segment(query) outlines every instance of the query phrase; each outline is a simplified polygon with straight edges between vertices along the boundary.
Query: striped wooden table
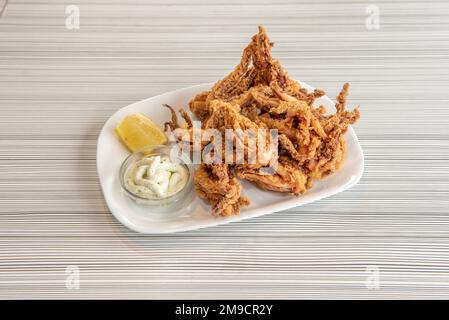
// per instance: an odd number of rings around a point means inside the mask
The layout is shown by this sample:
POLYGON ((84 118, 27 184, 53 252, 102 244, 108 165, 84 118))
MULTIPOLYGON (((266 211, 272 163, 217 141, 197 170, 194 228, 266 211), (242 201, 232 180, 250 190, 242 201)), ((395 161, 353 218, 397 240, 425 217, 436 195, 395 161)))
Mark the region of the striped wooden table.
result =
POLYGON ((449 298, 449 3, 445 1, 310 1, 232 0, 211 2, 205 0, 131 1, 107 0, 9 0, 0 19, 0 298, 386 298, 449 298), (274 55, 281 60, 292 76, 326 90, 333 98, 344 81, 351 82, 350 105, 361 104, 362 118, 355 128, 365 152, 366 168, 361 182, 350 190, 315 203, 243 222, 173 235, 149 236, 134 233, 119 224, 108 211, 100 191, 95 162, 96 140, 103 123, 116 110, 132 102, 174 89, 216 80, 222 77, 238 62, 241 51, 258 24, 264 24, 275 43, 274 55))

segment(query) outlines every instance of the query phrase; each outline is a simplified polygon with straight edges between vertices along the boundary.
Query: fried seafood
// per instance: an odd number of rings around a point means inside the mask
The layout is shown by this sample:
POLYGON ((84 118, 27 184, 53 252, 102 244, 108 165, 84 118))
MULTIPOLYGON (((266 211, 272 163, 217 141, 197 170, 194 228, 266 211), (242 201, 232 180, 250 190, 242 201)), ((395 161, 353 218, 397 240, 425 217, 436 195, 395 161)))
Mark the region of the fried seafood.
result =
POLYGON ((301 167, 293 160, 287 157, 280 157, 276 170, 274 174, 261 174, 260 170, 250 166, 244 165, 236 165, 236 173, 238 178, 253 182, 262 189, 280 192, 285 192, 297 195, 303 194, 310 186, 311 180, 301 167))
POLYGON ((253 36, 249 45, 244 49, 241 61, 229 75, 215 84, 208 96, 207 100, 219 99, 225 101, 231 101, 237 97, 245 93, 251 88, 261 85, 284 90, 290 87, 299 89, 297 82, 290 80, 287 74, 283 69, 279 62, 272 59, 271 53, 271 49, 273 45, 270 41, 263 27, 259 27, 259 32, 253 36))
MULTIPOLYGON (((296 81, 290 78, 279 62, 272 58, 271 49, 273 45, 262 27, 259 27, 259 31, 244 50, 241 60, 231 73, 214 85, 211 90, 196 95, 189 103, 190 111, 202 121, 201 130, 216 129, 223 134, 226 129, 241 130, 258 130, 267 131, 274 128, 279 133, 276 154, 268 154, 264 161, 248 163, 249 153, 254 151, 267 150, 267 142, 250 146, 246 140, 237 138, 235 142, 245 150, 245 158, 243 163, 237 161, 237 156, 233 161, 220 164, 201 164, 194 177, 196 189, 199 196, 211 204, 214 214, 223 216, 239 213, 241 206, 249 204, 249 200, 241 196, 242 188, 236 177, 253 182, 262 189, 299 195, 311 188, 313 179, 320 179, 339 169, 344 162, 346 154, 346 146, 344 135, 350 125, 356 122, 360 116, 358 108, 351 111, 345 110, 349 84, 346 83, 337 98, 335 114, 327 114, 324 106, 314 106, 319 98, 325 95, 324 91, 319 89, 309 92, 296 81), (262 169, 271 168, 273 159, 278 160, 271 175, 262 169)), ((172 121, 166 124, 166 128, 178 127, 176 116, 172 116, 172 121)), ((183 110, 181 114, 186 121, 188 129, 192 127, 187 115, 183 110)))
POLYGON ((212 214, 217 215, 226 216, 235 214, 239 214, 241 206, 249 205, 249 200, 245 197, 241 196, 242 187, 238 180, 233 176, 228 165, 224 164, 213 164, 207 165, 202 163, 196 171, 194 177, 195 189, 198 195, 212 205, 212 214))

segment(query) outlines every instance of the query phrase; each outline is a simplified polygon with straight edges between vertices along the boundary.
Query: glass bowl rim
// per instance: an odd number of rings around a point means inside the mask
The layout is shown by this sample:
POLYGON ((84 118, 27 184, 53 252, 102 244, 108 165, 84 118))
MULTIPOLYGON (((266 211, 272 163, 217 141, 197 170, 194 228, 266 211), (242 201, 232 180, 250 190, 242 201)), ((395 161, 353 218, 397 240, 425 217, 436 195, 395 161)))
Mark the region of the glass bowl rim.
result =
MULTIPOLYGON (((126 187, 125 178, 130 160, 135 156, 140 153, 144 153, 144 151, 154 151, 158 149, 170 149, 174 147, 171 145, 157 145, 155 146, 142 148, 133 152, 127 156, 120 166, 119 172, 120 184, 122 188, 127 194, 140 201, 157 204, 158 203, 164 201, 164 202, 177 197, 192 184, 193 174, 193 170, 189 163, 181 157, 177 157, 181 165, 186 168, 188 174, 188 178, 186 184, 177 192, 167 197, 158 199, 151 199, 145 198, 135 194, 126 187)), ((154 155, 159 155, 156 151, 154 155)))

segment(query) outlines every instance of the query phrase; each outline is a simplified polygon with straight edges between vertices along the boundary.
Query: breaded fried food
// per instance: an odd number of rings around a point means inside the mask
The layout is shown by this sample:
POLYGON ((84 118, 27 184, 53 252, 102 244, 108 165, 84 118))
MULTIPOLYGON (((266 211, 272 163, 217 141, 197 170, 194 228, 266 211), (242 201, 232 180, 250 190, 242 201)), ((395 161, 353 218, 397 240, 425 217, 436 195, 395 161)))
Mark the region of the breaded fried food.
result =
MULTIPOLYGON (((279 134, 277 152, 279 156, 275 172, 268 174, 264 170, 273 158, 270 154, 265 162, 249 163, 234 162, 223 164, 201 164, 194 177, 197 194, 210 203, 214 214, 225 216, 239 213, 241 206, 249 204, 249 200, 241 195, 242 187, 232 172, 240 179, 248 180, 265 190, 289 193, 297 196, 302 194, 312 187, 313 179, 320 179, 336 171, 343 165, 346 155, 346 146, 344 135, 350 125, 355 123, 361 117, 358 108, 351 111, 345 109, 349 86, 346 82, 337 98, 335 114, 328 114, 324 106, 314 106, 315 101, 326 94, 320 89, 309 92, 296 81, 290 78, 279 62, 272 58, 271 51, 272 45, 263 27, 259 27, 259 32, 252 37, 251 41, 244 50, 240 62, 231 73, 216 83, 210 90, 196 95, 189 103, 190 110, 202 123, 202 130, 216 129, 223 133, 226 129, 260 129, 264 130, 277 129, 279 134)), ((243 144, 246 158, 251 148, 242 140, 237 142, 243 144)), ((175 127, 170 123, 177 122, 176 117, 172 117, 172 121, 166 124, 167 128, 175 127)), ((263 145, 257 144, 256 148, 266 147, 267 143, 263 145)), ((180 113, 187 122, 186 115, 180 113)))
POLYGON ((308 176, 294 160, 284 156, 279 158, 279 161, 276 170, 274 174, 261 174, 259 168, 246 165, 236 165, 236 173, 238 178, 250 181, 254 183, 261 188, 265 190, 290 193, 294 195, 299 195, 304 193, 309 187, 311 180, 308 176))
POLYGON ((196 171, 194 177, 195 189, 198 195, 212 205, 212 214, 224 216, 239 214, 241 207, 249 204, 249 200, 241 195, 242 186, 232 173, 228 165, 224 164, 211 164, 209 165, 202 163, 196 171))

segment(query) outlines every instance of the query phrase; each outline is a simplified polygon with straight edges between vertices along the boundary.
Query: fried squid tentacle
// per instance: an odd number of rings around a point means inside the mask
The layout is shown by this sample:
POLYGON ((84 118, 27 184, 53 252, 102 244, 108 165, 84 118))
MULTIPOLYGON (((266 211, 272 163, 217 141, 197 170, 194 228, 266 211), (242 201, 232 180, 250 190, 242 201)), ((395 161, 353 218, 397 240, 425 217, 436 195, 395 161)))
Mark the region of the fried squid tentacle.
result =
MULTIPOLYGON (((214 215, 223 215, 238 214, 240 207, 249 203, 248 199, 241 196, 241 186, 232 172, 235 171, 238 178, 253 182, 262 189, 299 195, 311 188, 313 179, 320 179, 338 170, 345 161, 346 147, 344 136, 350 125, 356 122, 361 115, 357 107, 351 111, 345 110, 349 84, 345 83, 336 100, 335 114, 328 114, 324 106, 315 107, 316 100, 325 95, 325 91, 319 89, 309 92, 296 81, 290 78, 279 62, 272 58, 271 51, 273 44, 269 39, 263 27, 259 27, 259 32, 253 36, 250 42, 244 50, 239 64, 224 78, 216 83, 211 90, 196 95, 189 103, 190 111, 202 121, 201 133, 208 129, 215 129, 223 134, 227 129, 240 130, 264 130, 277 129, 279 134, 278 147, 279 161, 275 172, 271 175, 260 169, 266 168, 277 155, 268 154, 265 160, 254 163, 238 163, 236 154, 233 161, 223 164, 201 164, 195 175, 195 185, 198 194, 212 205, 214 215)), ((268 142, 249 145, 247 140, 236 137, 235 144, 243 147, 246 162, 250 153, 259 153, 261 147, 269 150, 268 142)), ((179 128, 178 120, 172 108, 168 107, 172 113, 172 120, 165 124, 166 129, 179 128)), ((191 136, 193 132, 192 122, 185 111, 179 111, 184 120, 191 136)), ((203 141, 201 145, 202 151, 210 141, 203 141)))
POLYGON ((272 175, 263 174, 259 169, 243 165, 238 165, 236 168, 236 172, 238 177, 255 183, 258 186, 263 189, 267 190, 290 193, 296 195, 303 194, 310 186, 311 181, 310 180, 306 173, 297 166, 294 161, 287 157, 280 157, 276 172, 272 175))
POLYGON ((232 174, 228 165, 224 164, 213 164, 207 165, 203 163, 197 170, 194 177, 195 188, 198 195, 212 205, 212 212, 214 215, 227 216, 240 213, 240 208, 249 204, 249 200, 245 197, 241 197, 242 186, 232 174))

